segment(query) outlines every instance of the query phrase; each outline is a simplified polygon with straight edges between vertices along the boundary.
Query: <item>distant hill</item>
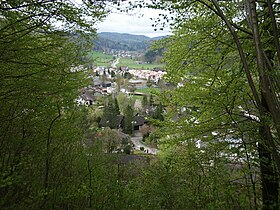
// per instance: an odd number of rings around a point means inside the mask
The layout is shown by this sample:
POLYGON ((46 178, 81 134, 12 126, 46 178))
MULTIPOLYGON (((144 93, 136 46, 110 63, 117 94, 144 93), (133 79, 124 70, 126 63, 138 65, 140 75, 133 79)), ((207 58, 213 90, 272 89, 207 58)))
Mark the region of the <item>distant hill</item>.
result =
POLYGON ((135 35, 124 33, 103 32, 99 33, 98 32, 98 37, 94 40, 95 44, 95 50, 100 51, 105 51, 113 49, 116 50, 137 51, 146 51, 152 41, 155 41, 165 37, 163 36, 151 38, 143 35, 135 35))

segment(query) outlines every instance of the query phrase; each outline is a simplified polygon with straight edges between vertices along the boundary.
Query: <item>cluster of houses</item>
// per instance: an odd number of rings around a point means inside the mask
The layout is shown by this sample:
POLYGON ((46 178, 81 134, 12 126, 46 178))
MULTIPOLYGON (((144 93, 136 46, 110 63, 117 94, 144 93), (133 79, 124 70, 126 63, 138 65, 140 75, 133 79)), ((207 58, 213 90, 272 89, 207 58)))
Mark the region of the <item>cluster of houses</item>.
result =
MULTIPOLYGON (((94 70, 94 74, 99 76, 88 75, 92 80, 92 85, 88 87, 81 90, 80 97, 75 101, 80 105, 91 105, 95 103, 97 96, 103 95, 107 95, 115 93, 117 85, 116 82, 112 82, 114 75, 118 74, 123 77, 128 73, 132 75, 135 79, 129 79, 129 87, 139 88, 143 88, 147 87, 147 80, 153 81, 153 82, 157 83, 160 79, 166 72, 159 70, 151 71, 153 70, 132 70, 125 66, 122 67, 115 68, 111 67, 96 67, 94 70)), ((119 91, 129 94, 129 90, 123 88, 119 91)))
POLYGON ((115 57, 130 58, 139 58, 143 56, 143 53, 141 52, 132 51, 120 50, 112 49, 108 49, 106 50, 105 48, 104 52, 105 54, 109 54, 114 56, 115 57))
POLYGON ((153 82, 158 83, 158 81, 167 73, 161 70, 138 70, 132 69, 127 71, 129 72, 129 73, 135 77, 142 79, 153 81, 153 82))

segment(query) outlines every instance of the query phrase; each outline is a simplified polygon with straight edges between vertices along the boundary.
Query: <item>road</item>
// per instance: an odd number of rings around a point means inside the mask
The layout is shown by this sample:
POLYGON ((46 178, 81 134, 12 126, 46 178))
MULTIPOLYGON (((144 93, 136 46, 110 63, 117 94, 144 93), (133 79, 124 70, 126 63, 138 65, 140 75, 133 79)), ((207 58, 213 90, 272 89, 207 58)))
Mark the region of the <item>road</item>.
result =
POLYGON ((145 149, 143 150, 147 152, 145 153, 152 154, 157 154, 158 150, 158 149, 150 147, 147 146, 141 143, 141 142, 143 138, 141 134, 142 133, 135 133, 135 136, 131 137, 131 140, 135 146, 135 150, 140 150, 140 147, 142 147, 145 149))
POLYGON ((111 66, 113 67, 111 68, 116 68, 116 66, 119 62, 119 59, 121 58, 116 58, 118 59, 114 60, 111 66))

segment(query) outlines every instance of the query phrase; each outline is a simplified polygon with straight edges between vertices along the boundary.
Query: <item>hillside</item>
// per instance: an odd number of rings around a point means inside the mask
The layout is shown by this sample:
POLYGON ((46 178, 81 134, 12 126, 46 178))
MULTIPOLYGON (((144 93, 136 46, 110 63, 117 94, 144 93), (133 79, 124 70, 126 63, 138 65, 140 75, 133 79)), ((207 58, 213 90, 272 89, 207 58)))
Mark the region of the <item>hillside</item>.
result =
POLYGON ((136 51, 145 51, 149 47, 150 43, 156 40, 163 38, 163 37, 164 36, 151 38, 143 35, 135 35, 124 33, 103 32, 102 33, 98 33, 98 37, 94 40, 95 44, 95 50, 100 51, 115 50, 136 51))

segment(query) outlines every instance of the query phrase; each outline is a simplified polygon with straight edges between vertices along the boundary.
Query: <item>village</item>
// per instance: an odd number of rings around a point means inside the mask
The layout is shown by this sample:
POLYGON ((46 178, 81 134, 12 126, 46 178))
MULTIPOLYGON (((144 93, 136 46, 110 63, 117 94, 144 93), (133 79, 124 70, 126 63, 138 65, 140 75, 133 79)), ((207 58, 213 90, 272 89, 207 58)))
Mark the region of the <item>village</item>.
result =
POLYGON ((158 118, 162 119, 162 106, 160 106, 160 110, 154 99, 154 93, 148 92, 151 90, 158 92, 160 89, 159 84, 163 77, 166 73, 164 70, 160 69, 149 70, 133 69, 127 66, 116 66, 120 58, 116 58, 109 67, 103 66, 97 66, 92 68, 92 72, 88 75, 91 80, 91 85, 82 89, 80 96, 76 102, 80 105, 90 107, 95 110, 100 110, 103 114, 97 119, 99 128, 103 131, 110 128, 112 132, 117 131, 120 141, 125 143, 124 145, 120 144, 113 147, 115 148, 109 148, 104 152, 111 153, 129 153, 133 151, 140 151, 149 154, 156 154, 158 150, 157 150, 155 142, 144 142, 146 138, 157 129, 149 122, 150 117, 154 119, 158 118), (133 115, 128 117, 127 108, 131 107, 133 115), (117 106, 118 111, 110 110, 110 106, 113 107, 117 106), (125 148, 130 147, 128 152, 125 148), (125 141, 122 139, 129 139, 125 141))

